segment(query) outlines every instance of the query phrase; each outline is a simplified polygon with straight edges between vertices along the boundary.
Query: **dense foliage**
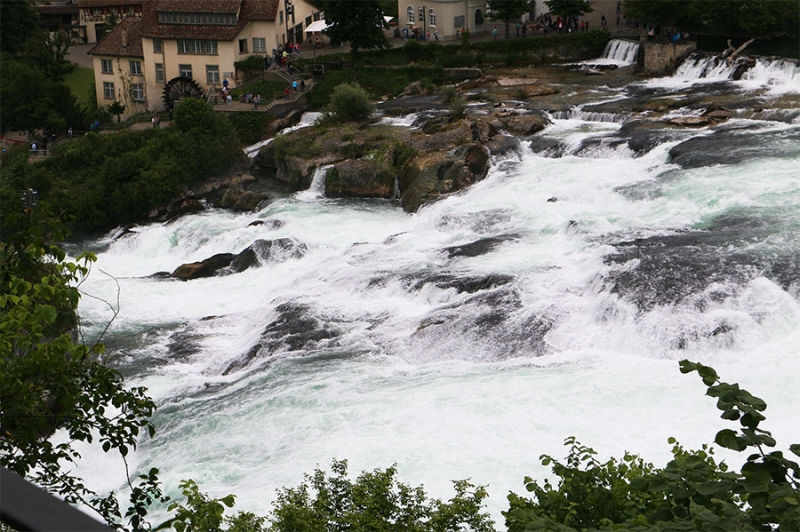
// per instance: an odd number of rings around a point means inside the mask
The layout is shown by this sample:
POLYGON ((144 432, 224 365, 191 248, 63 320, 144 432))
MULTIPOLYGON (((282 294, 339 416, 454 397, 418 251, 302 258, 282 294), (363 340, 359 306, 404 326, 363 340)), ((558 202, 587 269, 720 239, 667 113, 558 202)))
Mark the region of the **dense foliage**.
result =
POLYGON ((593 8, 588 0, 545 0, 545 4, 549 9, 552 14, 568 18, 581 17, 588 13, 592 12, 593 8))
POLYGON ((530 3, 526 0, 487 0, 487 14, 491 20, 500 20, 504 22, 505 26, 505 30, 504 34, 506 39, 511 38, 509 27, 511 22, 515 22, 524 14, 530 11, 530 3))
MULTIPOLYGON (((697 372, 707 387, 707 395, 716 398, 723 419, 740 422, 738 430, 724 429, 716 433, 715 444, 728 449, 751 452, 740 471, 730 471, 727 465, 714 459, 712 447, 705 446, 700 450, 686 451, 671 438, 673 458, 662 470, 628 453, 620 460, 612 459, 602 464, 597 461, 593 450, 579 444, 572 437, 567 440, 570 449, 566 462, 562 463, 547 455, 541 457, 543 465, 552 465, 553 473, 561 478, 555 488, 547 479, 542 485, 526 477, 526 488, 535 498, 529 499, 513 494, 509 495, 510 508, 505 514, 508 531, 545 530, 565 532, 580 530, 647 530, 672 531, 683 530, 740 531, 800 530, 800 466, 778 450, 768 451, 777 445, 769 432, 760 428, 766 404, 737 385, 721 382, 713 368, 683 360, 680 365, 682 373, 697 372)), ((793 454, 800 456, 800 443, 788 447, 793 454)))
POLYGON ((166 204, 187 186, 226 172, 243 157, 232 123, 199 99, 187 99, 176 107, 174 127, 121 132, 111 135, 91 133, 56 148, 51 157, 34 164, 28 163, 27 156, 8 154, 0 171, 2 195, 11 201, 9 209, 22 208, 10 198, 18 197, 19 189, 36 188, 43 203, 51 205, 59 215, 77 229, 107 229, 120 224, 136 222, 146 218, 151 209, 166 204))
POLYGON ((279 490, 270 528, 273 532, 360 531, 451 532, 461 531, 488 532, 494 530, 493 523, 483 509, 483 501, 487 496, 485 489, 465 481, 454 481, 455 496, 447 502, 436 499, 428 499, 422 487, 413 487, 398 481, 396 466, 361 473, 354 483, 347 478, 347 462, 333 460, 330 476, 318 469, 297 487, 279 490))
POLYGON ((330 25, 325 31, 333 43, 340 43, 349 42, 354 62, 356 60, 360 49, 379 48, 389 48, 388 40, 382 30, 387 27, 382 6, 380 0, 325 0, 324 5, 325 21, 330 25))
POLYGON ((50 132, 65 131, 69 126, 82 129, 87 125, 87 111, 80 106, 63 81, 63 76, 73 70, 74 66, 65 59, 70 41, 64 32, 49 34, 38 25, 38 16, 27 0, 0 3, 0 19, 2 23, 0 42, 0 135, 8 131, 19 130, 35 133, 39 128, 50 132))
POLYGON ((646 0, 624 0, 624 10, 625 16, 642 24, 656 25, 695 33, 750 37, 767 37, 790 32, 796 33, 800 19, 800 3, 795 0, 663 0, 656 1, 646 0))
POLYGON ((344 121, 356 121, 365 120, 370 117, 375 108, 374 104, 365 90, 359 84, 342 84, 335 88, 331 97, 330 106, 330 112, 337 120, 344 121))
MULTIPOLYGON (((98 443, 105 452, 119 452, 123 458, 136 446, 140 431, 154 434, 154 428, 149 419, 155 407, 143 388, 126 389, 120 374, 102 364, 103 345, 78 342, 79 332, 76 310, 80 294, 80 285, 94 259, 91 254, 81 255, 76 262, 66 261, 64 250, 48 242, 60 233, 46 222, 31 202, 27 213, 3 212, 5 230, 0 252, 0 434, 0 465, 28 478, 72 503, 82 503, 94 509, 109 521, 122 518, 115 494, 99 495, 70 472, 70 466, 79 456, 73 444, 77 442, 98 443), (49 438, 57 429, 62 433, 61 442, 49 438)), ((140 501, 132 501, 137 515, 147 511, 140 501)), ((148 490, 140 485, 136 496, 148 490)))

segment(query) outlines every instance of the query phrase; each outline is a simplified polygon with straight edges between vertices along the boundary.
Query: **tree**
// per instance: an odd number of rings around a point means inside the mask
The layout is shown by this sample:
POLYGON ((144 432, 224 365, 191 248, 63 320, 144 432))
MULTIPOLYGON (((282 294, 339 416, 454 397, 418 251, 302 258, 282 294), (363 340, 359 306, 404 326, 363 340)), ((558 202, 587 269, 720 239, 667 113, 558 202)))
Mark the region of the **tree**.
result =
POLYGON ((354 482, 347 478, 347 461, 333 460, 330 476, 318 468, 312 475, 306 475, 303 483, 297 487, 280 489, 271 518, 270 532, 360 531, 399 530, 410 532, 492 532, 494 524, 483 510, 483 501, 487 496, 485 489, 462 480, 453 482, 456 495, 447 502, 436 499, 428 499, 422 487, 412 487, 397 480, 396 466, 362 473, 354 482))
MULTIPOLYGON (((713 368, 683 360, 680 364, 682 373, 697 372, 708 387, 706 395, 716 398, 724 420, 739 421, 740 430, 723 429, 716 434, 715 444, 736 451, 752 450, 740 472, 730 471, 724 462, 717 463, 709 446, 693 451, 686 451, 671 438, 673 459, 661 470, 633 455, 626 454, 622 460, 612 459, 602 464, 597 461, 593 450, 577 443, 573 437, 566 440, 570 450, 565 464, 544 454, 540 459, 543 465, 552 465, 553 472, 560 478, 557 488, 546 480, 542 485, 526 477, 526 489, 534 494, 535 500, 509 494, 509 511, 504 513, 509 531, 546 530, 565 532, 580 530, 711 530, 728 531, 800 530, 800 466, 777 451, 767 452, 777 444, 769 432, 760 428, 766 404, 737 385, 721 382, 713 368)), ((800 457, 800 443, 788 446, 791 452, 800 457)))
MULTIPOLYGON (((73 503, 82 503, 98 512, 108 523, 119 523, 121 513, 114 493, 102 497, 86 486, 82 480, 69 472, 69 465, 79 456, 72 443, 78 441, 91 443, 96 439, 105 452, 119 452, 123 460, 131 448, 135 449, 140 431, 154 435, 154 428, 149 419, 156 407, 143 388, 126 388, 119 373, 102 364, 103 348, 100 343, 86 344, 75 340, 81 336, 76 312, 81 283, 95 257, 84 253, 75 263, 67 261, 63 250, 49 242, 64 235, 58 226, 48 222, 45 205, 38 207, 31 201, 28 205, 3 203, 3 226, 12 232, 4 232, 0 255, 0 431, 0 464, 73 503), (55 443, 49 438, 55 430, 65 431, 66 443, 55 443)), ((151 476, 132 490, 132 506, 126 516, 133 518, 147 514, 146 504, 161 494, 153 480, 155 473, 151 471, 151 476)))
POLYGON ((125 112, 126 106, 119 101, 115 99, 108 107, 108 112, 113 115, 117 117, 118 124, 121 121, 121 115, 125 112))
POLYGON ((0 21, 2 21, 2 32, 0 32, 0 52, 4 53, 8 53, 15 57, 21 50, 23 45, 31 35, 41 30, 38 18, 38 14, 32 9, 30 0, 21 0, 19 1, 6 1, 0 2, 0 21))
POLYGON ((545 3, 553 14, 560 15, 562 18, 573 19, 577 17, 581 17, 588 13, 592 12, 593 8, 588 0, 545 0, 545 3))
POLYGON ((794 0, 772 0, 768 2, 757 0, 661 0, 657 2, 646 0, 624 0, 624 10, 627 17, 644 24, 659 25, 699 33, 741 37, 767 38, 795 31, 800 21, 800 3, 794 0))
POLYGON ((350 42, 353 63, 358 62, 358 49, 383 48, 389 48, 389 43, 382 29, 388 28, 381 5, 380 0, 325 0, 324 5, 325 20, 329 27, 324 31, 333 42, 350 42))
POLYGON ((530 10, 530 3, 526 0, 487 0, 488 14, 492 20, 502 20, 505 24, 505 38, 510 39, 510 23, 519 19, 524 14, 530 10))
POLYGON ((335 118, 342 121, 358 121, 365 120, 370 117, 375 107, 371 101, 366 91, 356 83, 351 84, 343 84, 336 86, 331 97, 330 109, 335 118))

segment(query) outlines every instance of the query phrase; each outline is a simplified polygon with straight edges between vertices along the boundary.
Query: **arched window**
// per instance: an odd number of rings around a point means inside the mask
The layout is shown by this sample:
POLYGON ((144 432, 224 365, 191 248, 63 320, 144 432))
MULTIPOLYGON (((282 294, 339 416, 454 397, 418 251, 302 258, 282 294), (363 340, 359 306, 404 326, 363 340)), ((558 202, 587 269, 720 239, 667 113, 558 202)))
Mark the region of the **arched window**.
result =
POLYGON ((428 12, 428 16, 429 20, 428 25, 434 27, 436 26, 436 13, 434 9, 429 9, 428 12))
POLYGON ((410 24, 414 24, 415 22, 415 10, 413 6, 409 6, 407 9, 407 23, 410 24))
POLYGON ((480 9, 479 9, 475 11, 475 24, 476 26, 481 25, 484 21, 484 17, 480 9))

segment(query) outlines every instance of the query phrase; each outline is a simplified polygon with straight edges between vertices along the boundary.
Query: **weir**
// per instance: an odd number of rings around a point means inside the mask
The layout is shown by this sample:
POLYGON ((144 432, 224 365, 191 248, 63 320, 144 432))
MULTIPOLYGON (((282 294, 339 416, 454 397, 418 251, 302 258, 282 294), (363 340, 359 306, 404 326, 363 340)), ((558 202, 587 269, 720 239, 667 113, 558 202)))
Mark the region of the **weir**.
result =
POLYGON ((607 44, 602 55, 602 59, 610 60, 611 62, 625 64, 631 64, 636 63, 640 47, 638 42, 620 39, 611 39, 607 44))

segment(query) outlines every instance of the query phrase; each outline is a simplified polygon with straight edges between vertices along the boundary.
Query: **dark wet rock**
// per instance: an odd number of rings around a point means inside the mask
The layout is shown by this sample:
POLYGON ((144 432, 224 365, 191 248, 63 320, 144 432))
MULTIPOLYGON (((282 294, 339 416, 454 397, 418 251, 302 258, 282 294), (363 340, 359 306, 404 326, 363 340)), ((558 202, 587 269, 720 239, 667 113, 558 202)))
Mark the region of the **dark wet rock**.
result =
POLYGON ((693 133, 672 127, 663 122, 648 120, 632 120, 622 125, 618 131, 613 134, 617 137, 622 138, 627 140, 628 146, 636 155, 642 155, 647 153, 657 146, 664 143, 673 141, 680 138, 684 138, 693 133))
MULTIPOLYGON (((554 324, 548 318, 527 313, 518 295, 512 291, 500 289, 471 296, 464 301, 435 310, 422 320, 410 341, 423 347, 429 344, 435 346, 440 350, 443 344, 455 349, 464 348, 478 352, 493 359, 505 359, 520 356, 538 356, 546 353, 548 349, 545 336, 554 324)), ((473 352, 455 353, 459 356, 474 357, 473 352)))
POLYGON ((391 150, 382 157, 376 157, 368 160, 360 159, 350 159, 337 163, 327 170, 325 181, 325 196, 333 198, 355 197, 368 198, 379 198, 392 199, 395 194, 395 174, 391 165, 392 161, 391 150))
POLYGON ((184 361, 200 352, 202 336, 198 334, 191 328, 186 328, 175 332, 170 335, 167 344, 168 354, 176 359, 184 361))
POLYGON ((702 310, 710 303, 716 303, 733 296, 754 277, 765 276, 791 292, 800 286, 800 259, 792 255, 776 257, 773 249, 760 250, 758 243, 767 241, 776 225, 774 220, 760 212, 741 211, 718 216, 706 229, 652 237, 617 243, 618 253, 607 257, 607 263, 619 265, 638 258, 638 265, 611 271, 606 280, 611 291, 637 304, 640 309, 647 310, 657 306, 689 304, 702 310))
POLYGON ((551 197, 547 199, 547 202, 554 203, 558 201, 558 198, 556 197, 551 197))
POLYGON ((447 109, 448 105, 444 95, 438 94, 416 94, 381 102, 377 106, 377 108, 391 115, 407 114, 411 112, 427 111, 434 109, 447 109))
POLYGON ((760 133, 752 128, 743 129, 733 128, 725 129, 721 128, 710 135, 691 138, 673 147, 669 153, 671 161, 685 168, 691 168, 730 164, 736 164, 762 156, 767 148, 775 156, 796 154, 800 138, 800 131, 795 130, 765 131, 760 133))
POLYGON ((289 259, 302 257, 307 251, 307 246, 290 238, 281 238, 273 240, 265 240, 261 239, 257 240, 247 248, 235 256, 231 261, 228 269, 230 273, 238 273, 252 267, 257 267, 266 262, 281 262, 289 259))
POLYGON ((265 220, 256 220, 248 224, 248 227, 261 226, 269 230, 276 230, 281 228, 285 226, 286 222, 284 220, 276 219, 269 219, 265 220))
POLYGON ((448 230, 451 228, 464 228, 479 234, 496 233, 502 230, 502 227, 509 223, 512 219, 510 211, 506 209, 490 209, 466 214, 447 214, 442 216, 436 223, 437 228, 444 230, 448 230))
POLYGON ((193 198, 183 198, 170 204, 166 209, 165 215, 168 220, 173 220, 185 215, 204 211, 206 207, 199 199, 193 198))
POLYGON ((223 376, 245 368, 257 360, 271 357, 278 353, 314 350, 328 344, 340 335, 339 331, 313 315, 309 306, 297 303, 283 303, 276 308, 278 316, 266 326, 257 343, 244 355, 232 363, 224 370, 223 376))
POLYGON ((231 253, 218 254, 199 262, 183 264, 170 274, 176 278, 183 280, 191 280, 204 277, 208 277, 216 275, 219 270, 229 266, 234 257, 231 253))
POLYGON ((504 155, 511 152, 521 153, 522 149, 520 141, 518 137, 503 135, 495 135, 488 140, 485 144, 491 154, 495 156, 504 155))
POLYGON ((484 238, 467 244, 448 247, 444 249, 449 258, 460 257, 474 257, 484 255, 492 251, 500 245, 509 241, 515 240, 519 237, 515 235, 506 235, 502 236, 484 238))
POLYGON ((531 139, 530 146, 531 151, 543 157, 554 158, 559 158, 564 156, 568 149, 565 143, 556 138, 545 136, 536 136, 531 139))
POLYGON ((268 195, 247 190, 242 187, 229 187, 221 194, 209 199, 215 207, 233 210, 239 212, 248 212, 256 210, 262 202, 268 199, 268 195))
POLYGON ((435 200, 444 195, 464 189, 486 177, 489 167, 489 150, 479 143, 471 143, 459 147, 452 151, 436 151, 415 157, 404 166, 399 176, 399 182, 401 193, 401 205, 406 212, 414 212, 425 203, 435 200))
POLYGON ((161 271, 152 274, 146 277, 146 278, 159 279, 168 279, 172 278, 172 274, 169 272, 165 271, 161 271))
POLYGON ((577 148, 571 154, 581 157, 587 157, 591 158, 596 152, 608 149, 614 149, 621 145, 626 144, 625 140, 612 137, 590 137, 583 140, 577 148))

